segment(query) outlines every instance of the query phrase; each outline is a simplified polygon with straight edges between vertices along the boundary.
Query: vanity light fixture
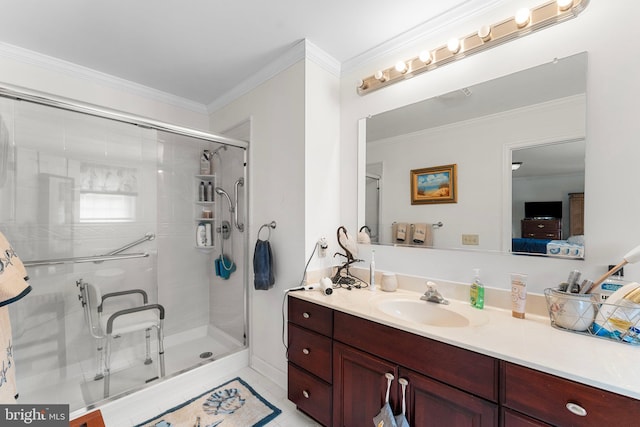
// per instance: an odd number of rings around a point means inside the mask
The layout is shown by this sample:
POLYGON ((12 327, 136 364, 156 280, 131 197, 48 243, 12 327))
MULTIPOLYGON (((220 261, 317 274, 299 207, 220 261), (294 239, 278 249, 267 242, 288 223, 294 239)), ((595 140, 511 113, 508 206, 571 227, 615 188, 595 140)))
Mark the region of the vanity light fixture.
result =
POLYGON ((480 28, 477 33, 478 37, 484 42, 490 41, 492 36, 491 31, 491 27, 486 25, 481 27, 480 28))
POLYGON ((395 70, 400 73, 403 74, 407 72, 408 68, 406 62, 402 61, 400 61, 395 64, 395 70))
POLYGON ((589 0, 552 0, 531 9, 523 9, 517 12, 515 16, 494 24, 481 27, 478 31, 463 37, 451 39, 445 46, 422 51, 420 55, 398 63, 405 64, 398 69, 394 66, 379 71, 357 82, 357 93, 362 95, 444 65, 506 42, 578 16, 589 5, 589 0))
POLYGON ((456 38, 453 38, 448 41, 447 45, 447 49, 453 54, 459 53, 460 49, 460 40, 456 38))
POLYGON ((516 171, 517 170, 522 166, 523 162, 512 162, 512 171, 516 171))
POLYGON ((524 9, 519 9, 516 13, 514 19, 516 24, 518 28, 522 28, 528 25, 531 19, 531 12, 529 9, 523 8, 524 9))
POLYGON ((378 81, 383 83, 387 81, 388 80, 386 75, 384 71, 380 70, 379 70, 374 74, 374 78, 378 81))
POLYGON ((557 4, 560 11, 565 11, 571 7, 573 6, 573 0, 557 0, 557 4))
POLYGON ((432 62, 433 59, 432 56, 431 52, 427 50, 424 50, 420 52, 419 57, 420 61, 424 63, 426 65, 432 62))

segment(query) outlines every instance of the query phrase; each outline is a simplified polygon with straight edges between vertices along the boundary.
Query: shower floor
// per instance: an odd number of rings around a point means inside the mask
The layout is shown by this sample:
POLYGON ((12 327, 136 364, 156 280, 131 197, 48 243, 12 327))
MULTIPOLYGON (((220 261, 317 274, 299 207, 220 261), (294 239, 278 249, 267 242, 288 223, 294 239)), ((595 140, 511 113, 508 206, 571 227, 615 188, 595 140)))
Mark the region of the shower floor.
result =
MULTIPOLYGON (((57 372, 48 372, 46 376, 35 376, 23 380, 17 378, 20 395, 18 403, 25 404, 69 403, 71 412, 102 400, 104 384, 102 380, 94 380, 96 372, 96 360, 82 361, 78 366, 71 366, 57 372)), ((242 348, 241 343, 237 343, 212 328, 202 327, 196 329, 165 337, 165 371, 168 376, 210 360, 199 356, 203 353, 212 352, 211 358, 216 359, 242 348)), ((110 387, 110 397, 142 385, 158 377, 156 342, 152 339, 151 355, 154 363, 144 366, 144 347, 121 349, 115 348, 112 357, 110 387)))

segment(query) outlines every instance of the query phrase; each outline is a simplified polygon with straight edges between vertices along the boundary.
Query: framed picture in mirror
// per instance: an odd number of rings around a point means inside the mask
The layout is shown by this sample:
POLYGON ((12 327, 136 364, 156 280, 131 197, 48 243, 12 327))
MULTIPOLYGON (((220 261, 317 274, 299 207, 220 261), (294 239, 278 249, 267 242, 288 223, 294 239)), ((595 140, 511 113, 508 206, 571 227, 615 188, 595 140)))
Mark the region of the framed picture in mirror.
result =
POLYGON ((411 170, 410 174, 411 184, 411 205, 442 203, 457 203, 457 197, 456 164, 411 170))

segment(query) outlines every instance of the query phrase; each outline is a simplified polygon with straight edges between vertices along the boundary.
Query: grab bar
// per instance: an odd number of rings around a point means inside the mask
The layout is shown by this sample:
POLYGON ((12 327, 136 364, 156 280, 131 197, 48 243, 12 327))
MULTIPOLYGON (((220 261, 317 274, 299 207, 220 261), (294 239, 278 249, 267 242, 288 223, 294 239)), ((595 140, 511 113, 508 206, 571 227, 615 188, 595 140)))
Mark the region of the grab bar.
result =
POLYGON ((244 228, 244 224, 243 223, 239 223, 238 216, 238 187, 240 186, 244 186, 244 178, 240 177, 235 183, 235 208, 234 206, 235 214, 235 225, 237 229, 241 232, 243 232, 244 228))
POLYGON ((146 241, 154 240, 155 238, 155 234, 150 232, 146 233, 144 237, 128 244, 124 246, 106 254, 104 255, 115 255, 120 253, 130 248, 142 243, 146 241))
POLYGON ((68 264, 75 263, 98 262, 124 259, 148 257, 150 254, 146 253, 141 253, 106 255, 102 255, 79 257, 62 258, 31 261, 27 261, 23 262, 24 267, 28 267, 50 265, 68 264))

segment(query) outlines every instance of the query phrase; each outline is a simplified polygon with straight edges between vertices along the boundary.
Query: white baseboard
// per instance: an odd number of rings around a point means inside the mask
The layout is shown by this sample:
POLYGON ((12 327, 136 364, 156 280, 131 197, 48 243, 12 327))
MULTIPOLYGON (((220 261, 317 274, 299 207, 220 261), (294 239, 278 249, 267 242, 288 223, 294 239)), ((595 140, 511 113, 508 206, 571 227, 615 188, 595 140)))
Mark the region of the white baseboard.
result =
POLYGON ((253 369, 266 377, 272 381, 285 390, 287 390, 287 373, 280 370, 256 356, 252 354, 250 358, 250 362, 249 366, 253 369))

